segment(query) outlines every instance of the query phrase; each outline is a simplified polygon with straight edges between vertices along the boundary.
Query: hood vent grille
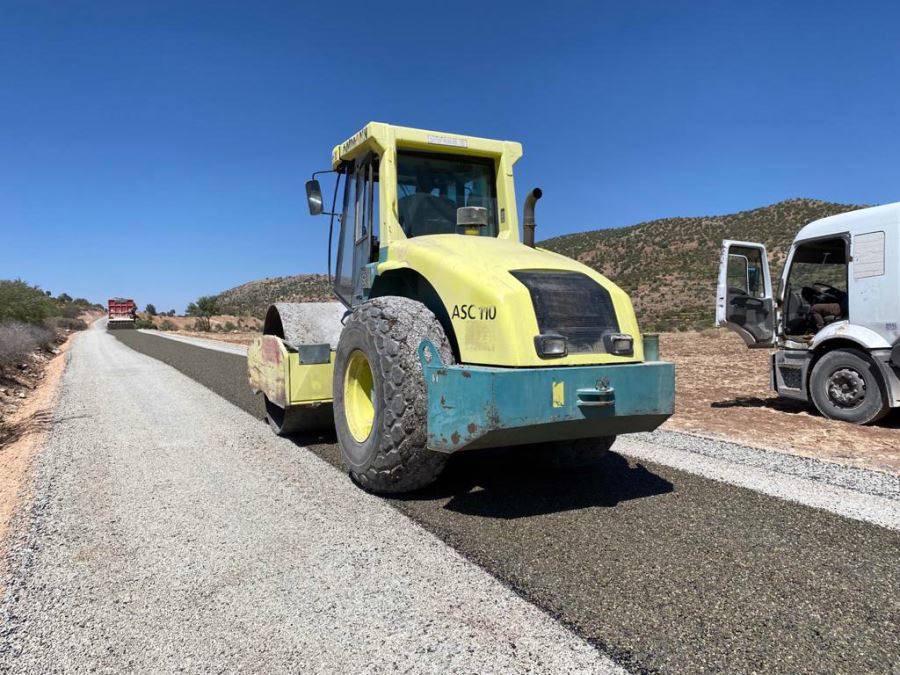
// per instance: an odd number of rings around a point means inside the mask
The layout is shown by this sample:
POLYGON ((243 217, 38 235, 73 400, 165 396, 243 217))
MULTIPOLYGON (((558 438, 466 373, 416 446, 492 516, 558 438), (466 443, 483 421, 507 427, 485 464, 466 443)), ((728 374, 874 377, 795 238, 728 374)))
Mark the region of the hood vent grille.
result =
POLYGON ((603 340, 605 334, 619 332, 619 326, 611 298, 607 290, 585 274, 577 272, 542 270, 518 270, 509 272, 529 290, 541 334, 557 333, 567 339, 569 353, 602 353, 606 351, 603 340))

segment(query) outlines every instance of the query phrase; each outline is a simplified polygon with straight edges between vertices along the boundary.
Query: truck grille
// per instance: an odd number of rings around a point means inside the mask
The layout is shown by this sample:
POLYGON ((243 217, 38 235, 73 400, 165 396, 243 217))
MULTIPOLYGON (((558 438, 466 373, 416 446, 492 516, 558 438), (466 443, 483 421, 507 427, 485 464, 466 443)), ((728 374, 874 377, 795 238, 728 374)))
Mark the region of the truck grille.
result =
POLYGON ((557 333, 567 338, 569 353, 601 353, 606 351, 603 342, 603 334, 619 332, 619 326, 611 298, 607 290, 585 274, 577 272, 536 270, 510 271, 529 290, 541 334, 557 333))

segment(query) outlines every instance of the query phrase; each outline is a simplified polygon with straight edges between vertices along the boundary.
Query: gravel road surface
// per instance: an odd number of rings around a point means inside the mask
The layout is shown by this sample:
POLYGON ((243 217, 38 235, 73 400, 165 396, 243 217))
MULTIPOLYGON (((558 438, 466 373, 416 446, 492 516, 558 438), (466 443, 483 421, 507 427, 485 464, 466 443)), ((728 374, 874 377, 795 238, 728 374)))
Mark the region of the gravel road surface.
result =
MULTIPOLYGON (((632 671, 695 672, 900 672, 900 532, 728 483, 767 468, 771 481, 805 479, 793 486, 810 494, 785 495, 799 501, 817 499, 814 485, 853 492, 868 505, 880 503, 888 512, 897 508, 899 484, 891 477, 684 436, 658 433, 627 441, 597 471, 537 473, 515 464, 514 451, 455 455, 442 479, 430 490, 404 499, 385 500, 632 671), (713 459, 720 465, 679 470, 663 464, 688 451, 692 457, 713 459)), ((247 389, 243 358, 148 335, 123 331, 115 335, 129 346, 165 361, 260 420, 262 407, 247 389)), ((294 441, 336 466, 338 454, 332 439, 301 438, 294 441)), ((352 500, 369 499, 361 493, 352 500)))
MULTIPOLYGON (((73 345, 51 434, 36 469, 33 504, 21 517, 22 534, 14 547, 0 617, 0 670, 19 673, 111 671, 150 672, 618 672, 618 668, 603 654, 384 501, 365 494, 317 456, 275 436, 245 412, 161 362, 131 350, 100 329, 80 334, 73 345)), ((129 339, 162 340, 130 330, 129 339)), ((227 359, 231 354, 201 350, 227 359)))

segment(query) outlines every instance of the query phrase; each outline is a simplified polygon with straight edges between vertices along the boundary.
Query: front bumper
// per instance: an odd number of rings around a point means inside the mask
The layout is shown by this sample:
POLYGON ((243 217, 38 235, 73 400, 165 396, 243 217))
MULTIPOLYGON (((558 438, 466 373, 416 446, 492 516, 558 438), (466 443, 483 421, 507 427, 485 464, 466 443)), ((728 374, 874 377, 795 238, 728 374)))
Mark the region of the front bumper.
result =
POLYGON ((655 429, 674 413, 675 385, 674 365, 662 361, 612 365, 527 368, 506 368, 444 364, 431 342, 423 341, 419 348, 428 393, 428 448, 449 453, 458 450, 615 435, 655 429))

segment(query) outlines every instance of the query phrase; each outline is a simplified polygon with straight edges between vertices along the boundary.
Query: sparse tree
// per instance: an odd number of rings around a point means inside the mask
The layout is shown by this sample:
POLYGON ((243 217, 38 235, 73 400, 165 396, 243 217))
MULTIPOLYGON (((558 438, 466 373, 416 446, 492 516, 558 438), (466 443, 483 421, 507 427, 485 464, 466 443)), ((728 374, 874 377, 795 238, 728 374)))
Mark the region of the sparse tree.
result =
POLYGON ((145 310, 148 315, 152 317, 157 315, 157 311, 154 305, 149 303, 146 306, 145 310))
POLYGON ((216 313, 217 309, 217 300, 216 296, 202 296, 195 302, 193 302, 188 305, 186 314, 197 318, 196 325, 200 331, 210 331, 210 317, 216 313))
POLYGON ((73 301, 72 297, 70 296, 66 293, 60 293, 57 297, 57 301, 64 303, 72 303, 73 301))

